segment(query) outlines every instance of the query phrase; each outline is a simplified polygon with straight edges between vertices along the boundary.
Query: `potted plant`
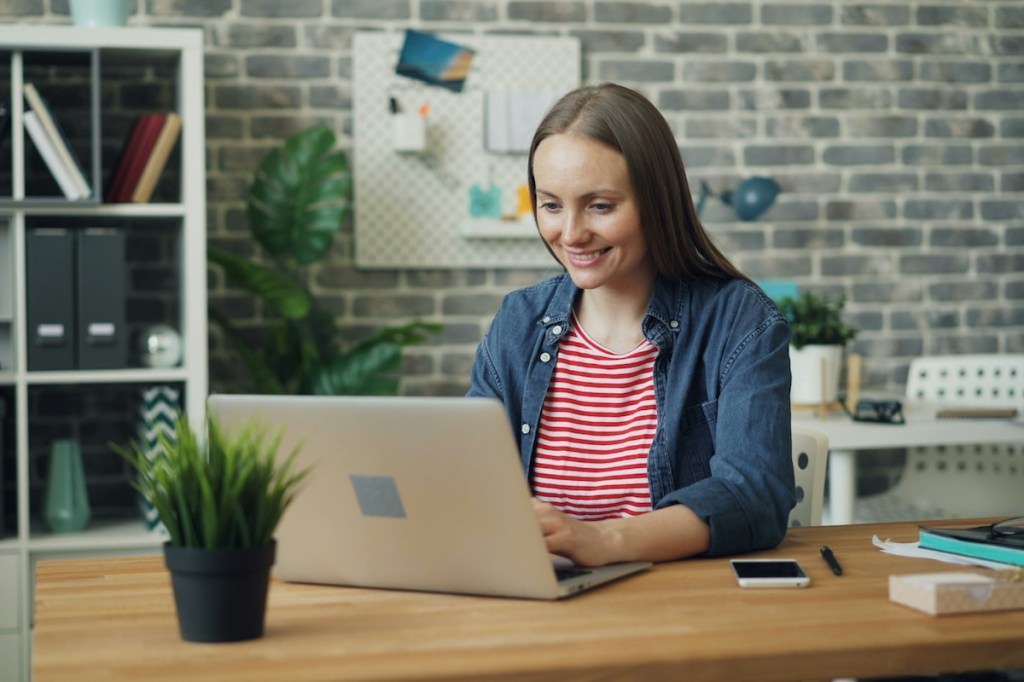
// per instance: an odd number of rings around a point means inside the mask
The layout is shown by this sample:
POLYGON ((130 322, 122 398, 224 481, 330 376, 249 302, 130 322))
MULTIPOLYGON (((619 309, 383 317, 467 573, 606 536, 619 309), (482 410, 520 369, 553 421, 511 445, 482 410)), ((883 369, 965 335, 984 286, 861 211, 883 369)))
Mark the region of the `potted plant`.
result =
POLYGON ((249 392, 266 393, 386 395, 396 393, 403 346, 424 342, 427 332, 439 331, 439 325, 421 322, 383 328, 356 344, 344 344, 333 313, 318 303, 306 286, 304 269, 322 259, 329 252, 338 231, 351 214, 352 175, 345 152, 334 150, 335 136, 327 126, 316 125, 296 133, 264 157, 248 194, 249 230, 266 255, 253 260, 214 245, 208 245, 208 260, 223 271, 228 281, 260 299, 267 324, 266 334, 256 343, 211 306, 209 315, 248 370, 251 385, 241 388, 249 392))
POLYGON ((831 404, 837 400, 843 353, 846 343, 856 337, 857 329, 841 320, 846 298, 841 293, 831 300, 828 295, 805 291, 799 297, 785 296, 777 302, 781 312, 790 324, 791 332, 790 359, 793 379, 791 397, 792 402, 797 405, 820 404, 831 404))
POLYGON ((310 470, 296 468, 297 448, 286 455, 277 455, 282 434, 269 435, 266 428, 254 422, 229 433, 210 417, 205 442, 193 432, 186 416, 180 416, 171 435, 160 433, 158 454, 149 456, 137 440, 126 447, 113 447, 129 461, 136 474, 133 484, 138 492, 156 508, 170 538, 164 545, 164 559, 170 571, 181 637, 187 641, 218 642, 258 638, 263 634, 270 570, 275 558, 276 544, 273 535, 280 519, 310 470))

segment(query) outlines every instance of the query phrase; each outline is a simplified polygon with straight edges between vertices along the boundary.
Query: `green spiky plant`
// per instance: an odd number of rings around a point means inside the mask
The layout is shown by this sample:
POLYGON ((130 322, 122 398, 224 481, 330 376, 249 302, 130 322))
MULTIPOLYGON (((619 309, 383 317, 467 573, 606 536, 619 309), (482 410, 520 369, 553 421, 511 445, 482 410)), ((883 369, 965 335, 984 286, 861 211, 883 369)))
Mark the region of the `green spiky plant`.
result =
POLYGON ((136 474, 131 485, 152 504, 169 534, 171 546, 210 549, 262 547, 269 543, 279 522, 310 470, 296 470, 297 447, 284 457, 276 457, 282 434, 269 434, 265 427, 253 422, 231 432, 224 431, 212 417, 208 421, 207 448, 192 430, 186 416, 176 420, 173 439, 160 433, 158 454, 148 457, 139 442, 133 441, 128 447, 112 446, 130 463, 136 474))
POLYGON ((845 304, 845 296, 840 293, 834 299, 805 290, 799 297, 785 296, 778 301, 778 306, 782 314, 790 324, 791 332, 791 345, 798 350, 807 345, 844 345, 855 337, 858 329, 842 321, 842 314, 845 304))
POLYGON ((334 149, 336 138, 328 126, 317 125, 298 132, 264 157, 248 193, 249 229, 266 256, 255 261, 210 244, 207 259, 223 271, 228 281, 260 299, 269 328, 264 338, 251 342, 229 319, 211 307, 209 315, 248 370, 250 384, 240 389, 255 393, 345 395, 390 395, 396 393, 403 346, 425 342, 427 335, 440 329, 436 324, 418 322, 383 328, 356 344, 344 344, 333 314, 318 303, 305 284, 304 269, 322 259, 329 252, 338 231, 351 214, 352 178, 346 153, 334 149))

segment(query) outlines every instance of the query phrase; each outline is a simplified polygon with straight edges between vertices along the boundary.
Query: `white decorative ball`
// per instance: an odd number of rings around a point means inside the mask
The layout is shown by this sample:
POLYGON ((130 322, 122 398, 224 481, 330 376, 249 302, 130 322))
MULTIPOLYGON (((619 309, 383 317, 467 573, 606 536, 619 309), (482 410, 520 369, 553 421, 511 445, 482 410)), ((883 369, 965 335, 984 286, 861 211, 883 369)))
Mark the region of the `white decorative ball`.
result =
POLYGON ((138 351, 140 359, 143 365, 153 368, 172 368, 178 366, 182 359, 183 346, 181 336, 178 331, 168 325, 158 324, 145 328, 140 334, 138 344, 138 351))

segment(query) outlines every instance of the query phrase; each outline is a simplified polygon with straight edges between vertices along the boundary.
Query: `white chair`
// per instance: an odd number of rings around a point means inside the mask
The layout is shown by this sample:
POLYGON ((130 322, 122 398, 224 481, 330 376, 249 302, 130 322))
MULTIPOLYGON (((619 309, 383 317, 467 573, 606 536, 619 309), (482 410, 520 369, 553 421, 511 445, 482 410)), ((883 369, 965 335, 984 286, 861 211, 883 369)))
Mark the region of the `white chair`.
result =
MULTIPOLYGON (((964 446, 936 446, 908 448, 904 469, 897 482, 886 492, 857 499, 856 521, 878 522, 891 520, 961 518, 988 516, 1012 516, 1024 513, 1024 428, 1021 443, 1014 445, 983 444, 964 446)), ((906 399, 959 407, 1012 407, 1024 414, 1024 354, 977 354, 922 357, 911 361, 906 390, 906 399)), ((963 428, 982 431, 985 423, 963 420, 963 428)))
POLYGON ((789 527, 821 525, 828 450, 828 440, 826 434, 816 431, 794 427, 792 431, 792 455, 797 497, 797 504, 789 514, 789 527))

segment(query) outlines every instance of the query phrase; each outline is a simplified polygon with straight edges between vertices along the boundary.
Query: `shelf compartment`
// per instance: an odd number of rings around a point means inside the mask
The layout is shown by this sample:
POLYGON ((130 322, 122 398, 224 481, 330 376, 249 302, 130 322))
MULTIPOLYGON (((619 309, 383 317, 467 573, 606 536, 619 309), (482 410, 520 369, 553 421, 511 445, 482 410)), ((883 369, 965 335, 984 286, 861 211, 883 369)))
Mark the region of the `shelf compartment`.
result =
MULTIPOLYGON (((104 193, 115 173, 136 121, 145 114, 153 113, 180 112, 179 91, 183 85, 180 78, 180 61, 176 55, 121 49, 106 49, 101 52, 100 84, 104 110, 101 132, 101 143, 104 161, 102 172, 104 193)), ((151 203, 178 203, 182 197, 181 174, 181 144, 180 139, 174 146, 152 195, 151 203)))
MULTIPOLYGON (((64 549, 78 541, 66 538, 80 535, 84 544, 106 541, 111 528, 138 526, 144 532, 145 521, 132 482, 134 473, 128 463, 112 446, 125 447, 139 438, 143 390, 152 384, 64 384, 60 385, 29 386, 28 394, 29 431, 27 445, 27 461, 29 528, 30 547, 59 546, 64 549), (72 440, 78 444, 81 453, 91 516, 85 529, 78 533, 51 533, 45 521, 45 513, 51 454, 55 441, 72 440)), ((145 544, 145 538, 129 532, 130 540, 115 540, 129 544, 145 544)), ((184 384, 166 382, 184 397, 184 384)))
MULTIPOLYGON (((27 131, 12 129, 12 134, 22 136, 24 178, 22 187, 13 186, 8 200, 19 200, 82 204, 97 203, 99 195, 97 191, 101 161, 99 154, 99 90, 97 77, 99 65, 99 54, 97 50, 67 50, 58 51, 38 51, 28 50, 11 53, 12 81, 17 82, 19 74, 23 85, 30 83, 34 85, 63 135, 69 149, 92 192, 85 198, 70 201, 64 194, 27 131), (13 73, 20 64, 21 74, 13 73)), ((25 99, 21 104, 22 119, 31 108, 25 99)), ((12 111, 18 111, 18 103, 12 102, 12 111)), ((13 117, 11 122, 18 124, 19 118, 13 117)))
MULTIPOLYGON (((185 315, 180 260, 183 238, 182 220, 177 218, 145 217, 122 215, 90 215, 34 213, 25 217, 25 229, 60 228, 73 232, 95 228, 113 228, 123 233, 125 241, 123 333, 126 346, 123 367, 113 367, 106 370, 77 369, 29 372, 31 382, 52 383, 50 376, 70 371, 97 372, 96 379, 104 380, 147 381, 153 371, 140 349, 140 340, 146 330, 155 325, 163 325, 173 328, 182 339, 185 315), (135 369, 140 373, 125 376, 125 371, 135 369)), ((184 356, 179 366, 189 361, 184 356)), ((87 375, 82 375, 83 380, 91 380, 87 375)))

